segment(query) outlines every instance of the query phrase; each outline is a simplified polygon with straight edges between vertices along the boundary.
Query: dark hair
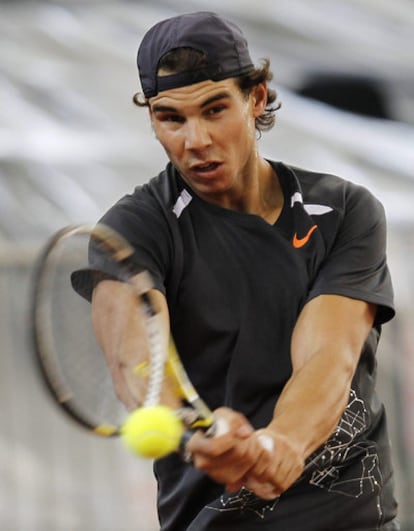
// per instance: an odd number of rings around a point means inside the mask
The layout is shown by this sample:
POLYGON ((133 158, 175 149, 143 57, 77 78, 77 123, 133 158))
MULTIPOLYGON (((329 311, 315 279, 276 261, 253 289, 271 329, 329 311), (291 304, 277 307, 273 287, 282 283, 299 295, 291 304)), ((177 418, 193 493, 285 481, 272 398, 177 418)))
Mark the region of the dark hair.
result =
MULTIPOLYGON (((158 71, 162 70, 166 74, 178 73, 186 71, 199 70, 207 67, 207 57, 201 52, 191 48, 177 48, 164 55, 159 64, 158 71)), ((262 60, 261 67, 254 68, 246 74, 236 77, 241 92, 247 97, 253 88, 261 83, 270 81, 274 78, 270 68, 270 62, 267 58, 262 60)), ((265 110, 261 116, 257 117, 255 122, 256 130, 260 133, 271 129, 275 123, 275 112, 281 107, 281 103, 277 101, 277 93, 274 89, 267 87, 267 102, 265 110)), ((133 102, 140 107, 146 107, 150 104, 141 92, 133 95, 133 102)))

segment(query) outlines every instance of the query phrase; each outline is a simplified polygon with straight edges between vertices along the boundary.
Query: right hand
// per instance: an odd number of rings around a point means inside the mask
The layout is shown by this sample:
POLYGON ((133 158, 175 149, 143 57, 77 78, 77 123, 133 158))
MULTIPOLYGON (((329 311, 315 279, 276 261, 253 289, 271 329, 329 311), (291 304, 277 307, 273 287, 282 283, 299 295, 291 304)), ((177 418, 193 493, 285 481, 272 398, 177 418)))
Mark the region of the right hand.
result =
POLYGON ((209 475, 214 481, 224 484, 228 491, 235 491, 241 488, 244 484, 249 471, 253 469, 256 463, 265 450, 259 438, 255 437, 254 429, 244 415, 227 408, 219 408, 214 413, 218 424, 225 424, 228 431, 220 430, 214 437, 207 437, 200 431, 196 432, 186 445, 186 450, 192 454, 194 466, 209 475))

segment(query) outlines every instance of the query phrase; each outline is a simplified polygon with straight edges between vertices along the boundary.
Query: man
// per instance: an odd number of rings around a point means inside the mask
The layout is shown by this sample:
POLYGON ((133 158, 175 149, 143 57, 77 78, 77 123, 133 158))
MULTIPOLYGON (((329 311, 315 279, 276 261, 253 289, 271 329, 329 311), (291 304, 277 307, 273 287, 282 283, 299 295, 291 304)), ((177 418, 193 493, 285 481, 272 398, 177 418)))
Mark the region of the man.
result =
MULTIPOLYGON (((154 132, 171 161, 163 172, 114 205, 100 220, 123 234, 136 249, 136 259, 156 280, 156 295, 191 380, 209 406, 228 421, 229 432, 209 439, 197 432, 186 445, 193 461, 190 465, 174 454, 155 462, 159 515, 162 530, 295 530, 397 530, 391 461, 383 407, 375 393, 376 350, 382 324, 394 316, 392 290, 385 254, 385 224, 383 208, 367 190, 332 175, 313 173, 263 158, 258 151, 257 133, 270 128, 274 121, 276 94, 267 84, 271 77, 268 62, 255 69, 240 28, 213 13, 199 12, 164 20, 148 31, 139 47, 138 64, 143 93, 135 97, 136 104, 147 107, 154 132)), ((123 379, 125 368, 134 363, 135 336, 133 329, 134 301, 123 301, 118 282, 104 280, 95 287, 92 301, 98 335, 109 358, 119 395, 129 407, 134 407, 134 392, 123 379), (122 302, 123 314, 115 328, 112 317, 122 302)))

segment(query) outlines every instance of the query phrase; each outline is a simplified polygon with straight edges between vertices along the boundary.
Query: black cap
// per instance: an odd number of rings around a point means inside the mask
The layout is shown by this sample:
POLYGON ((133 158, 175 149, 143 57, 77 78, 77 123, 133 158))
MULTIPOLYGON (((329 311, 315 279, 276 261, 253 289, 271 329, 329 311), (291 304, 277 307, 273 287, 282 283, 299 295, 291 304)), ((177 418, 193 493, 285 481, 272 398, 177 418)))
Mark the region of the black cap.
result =
POLYGON ((197 12, 173 17, 159 22, 146 33, 139 47, 137 61, 142 89, 146 98, 153 97, 161 91, 189 85, 210 79, 216 81, 238 76, 246 73, 253 68, 246 39, 237 25, 212 12, 197 12), (207 58, 207 68, 163 76, 157 76, 159 62, 165 54, 177 48, 192 48, 204 53, 207 58))

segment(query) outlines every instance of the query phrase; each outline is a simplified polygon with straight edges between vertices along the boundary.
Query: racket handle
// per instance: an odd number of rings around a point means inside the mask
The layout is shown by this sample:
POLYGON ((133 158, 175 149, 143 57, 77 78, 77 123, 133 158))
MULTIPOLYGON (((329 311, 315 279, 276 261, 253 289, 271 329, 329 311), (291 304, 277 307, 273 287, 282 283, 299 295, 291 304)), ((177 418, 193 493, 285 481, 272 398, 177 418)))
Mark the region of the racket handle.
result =
MULTIPOLYGON (((190 464, 193 462, 193 457, 191 452, 187 450, 187 444, 191 438, 200 428, 198 429, 190 429, 185 431, 182 436, 179 447, 179 453, 183 461, 190 464)), ((223 435, 229 431, 228 424, 226 420, 222 418, 217 418, 214 422, 210 427, 204 430, 206 437, 215 437, 223 435)))
POLYGON ((188 464, 192 464, 193 460, 193 458, 192 453, 188 450, 187 449, 187 444, 191 438, 197 430, 186 430, 182 435, 179 447, 178 452, 181 458, 184 462, 188 464))

